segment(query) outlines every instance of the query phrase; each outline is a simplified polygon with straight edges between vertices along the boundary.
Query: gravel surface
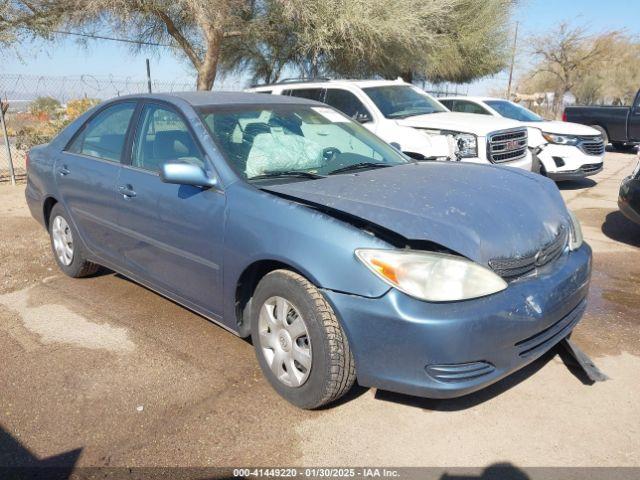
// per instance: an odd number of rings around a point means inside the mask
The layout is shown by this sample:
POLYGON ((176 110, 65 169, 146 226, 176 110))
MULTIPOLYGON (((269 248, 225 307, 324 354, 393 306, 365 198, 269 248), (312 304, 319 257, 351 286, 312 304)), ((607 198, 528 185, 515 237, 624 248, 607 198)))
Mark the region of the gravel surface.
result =
POLYGON ((46 232, 30 216, 24 201, 24 186, 0 185, 0 448, 0 465, 28 463, 31 454, 40 459, 69 452, 84 466, 201 466, 294 465, 487 466, 500 462, 521 466, 640 466, 640 381, 640 229, 617 213, 617 189, 622 178, 633 170, 634 156, 608 152, 604 171, 591 179, 559 185, 563 196, 582 221, 585 237, 594 249, 594 275, 587 313, 572 337, 612 379, 595 385, 585 385, 553 353, 494 386, 458 400, 434 401, 356 387, 338 406, 308 413, 288 405, 271 390, 258 368, 251 345, 185 309, 110 271, 81 281, 64 277, 53 263, 46 232))

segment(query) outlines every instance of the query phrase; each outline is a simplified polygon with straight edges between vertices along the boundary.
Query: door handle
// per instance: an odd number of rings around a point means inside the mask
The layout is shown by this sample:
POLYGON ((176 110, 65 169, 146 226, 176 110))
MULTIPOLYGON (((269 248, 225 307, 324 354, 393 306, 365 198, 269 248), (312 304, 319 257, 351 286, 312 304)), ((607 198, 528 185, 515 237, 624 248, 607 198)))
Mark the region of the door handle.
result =
POLYGON ((64 165, 58 169, 58 172, 60 176, 65 176, 70 174, 71 173, 67 166, 65 165, 64 165))
POLYGON ((123 195, 123 197, 128 198, 132 198, 136 196, 136 193, 131 185, 120 185, 118 188, 119 193, 123 195))

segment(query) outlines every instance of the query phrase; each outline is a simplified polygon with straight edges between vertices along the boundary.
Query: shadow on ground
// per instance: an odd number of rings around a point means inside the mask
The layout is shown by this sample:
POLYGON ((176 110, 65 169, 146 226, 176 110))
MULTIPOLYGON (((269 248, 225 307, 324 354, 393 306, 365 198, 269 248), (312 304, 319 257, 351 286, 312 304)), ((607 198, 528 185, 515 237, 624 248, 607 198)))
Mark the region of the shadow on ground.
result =
POLYGON ((444 473, 440 478, 440 480, 527 480, 530 478, 525 471, 509 463, 496 463, 485 468, 480 475, 469 475, 462 473, 444 473))
POLYGON ((80 456, 82 449, 77 449, 46 458, 40 459, 8 432, 0 426, 0 477, 4 479, 26 479, 37 478, 51 480, 60 480, 69 478, 80 456))
POLYGON ((640 247, 640 227, 628 219, 619 211, 613 211, 607 215, 601 229, 604 235, 613 240, 633 246, 640 247))
POLYGON ((583 178, 581 179, 558 182, 557 185, 560 190, 577 190, 589 188, 595 186, 597 182, 590 178, 583 178))

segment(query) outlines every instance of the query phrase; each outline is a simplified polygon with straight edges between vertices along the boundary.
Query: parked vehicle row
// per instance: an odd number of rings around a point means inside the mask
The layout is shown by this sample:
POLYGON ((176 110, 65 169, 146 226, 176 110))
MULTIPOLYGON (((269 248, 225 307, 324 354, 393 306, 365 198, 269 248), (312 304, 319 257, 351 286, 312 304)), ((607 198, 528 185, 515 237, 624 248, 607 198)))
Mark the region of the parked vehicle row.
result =
POLYGON ((572 123, 546 120, 524 107, 513 102, 501 99, 480 97, 447 97, 439 100, 449 109, 456 112, 465 112, 517 120, 528 129, 528 143, 540 165, 540 173, 558 181, 579 179, 599 173, 602 169, 605 147, 601 132, 588 126, 572 123))
MULTIPOLYGON (((72 278, 86 276, 104 265, 195 311, 241 337, 250 336, 261 368, 275 391, 301 408, 316 408, 343 396, 356 380, 362 385, 433 398, 458 397, 490 385, 535 360, 572 332, 585 310, 591 271, 591 249, 583 240, 578 220, 567 209, 555 184, 540 175, 500 166, 458 162, 420 162, 409 158, 358 122, 330 106, 294 95, 195 92, 191 93, 126 96, 103 103, 81 116, 49 143, 30 151, 26 197, 32 215, 49 231, 53 254, 60 269, 72 278)), ((358 84, 363 107, 384 136, 392 128, 401 133, 399 149, 416 155, 445 138, 447 158, 467 155, 481 163, 500 154, 525 167, 531 161, 526 146, 527 130, 506 120, 451 113, 411 86, 395 82, 358 84), (451 127, 434 126, 437 116, 451 127)), ((325 102, 332 88, 320 86, 325 102)))
POLYGON ((591 126, 600 131, 606 144, 610 142, 615 149, 625 149, 640 143, 640 91, 639 89, 631 106, 571 106, 566 108, 563 114, 563 120, 567 121, 591 126))
POLYGON ((532 156, 527 147, 527 129, 518 122, 503 118, 493 118, 489 120, 471 114, 451 112, 437 100, 418 88, 399 79, 395 81, 379 80, 354 81, 342 80, 300 82, 287 82, 257 87, 247 90, 258 93, 289 96, 310 99, 325 103, 344 113, 410 157, 419 160, 446 160, 510 166, 530 171, 532 167, 532 156))

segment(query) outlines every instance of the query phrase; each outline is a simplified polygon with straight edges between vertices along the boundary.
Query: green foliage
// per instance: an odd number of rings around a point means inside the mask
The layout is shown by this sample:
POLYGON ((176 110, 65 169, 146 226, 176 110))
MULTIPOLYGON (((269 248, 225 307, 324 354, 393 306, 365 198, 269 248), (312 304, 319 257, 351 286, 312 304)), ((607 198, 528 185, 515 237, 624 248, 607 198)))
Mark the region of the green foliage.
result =
POLYGON ((424 63, 416 67, 417 74, 435 83, 446 82, 465 83, 501 71, 507 66, 509 38, 509 22, 512 12, 513 1, 507 0, 462 0, 457 2, 442 32, 432 50, 428 51, 424 63))
POLYGON ((274 81, 285 67, 305 77, 332 75, 361 78, 375 76, 390 78, 403 76, 407 79, 424 78, 434 81, 467 81, 500 71, 505 66, 508 23, 514 3, 510 0, 380 0, 374 2, 365 0, 266 0, 266 14, 256 22, 262 25, 257 34, 229 44, 223 52, 225 68, 235 70, 250 69, 255 80, 274 81))

